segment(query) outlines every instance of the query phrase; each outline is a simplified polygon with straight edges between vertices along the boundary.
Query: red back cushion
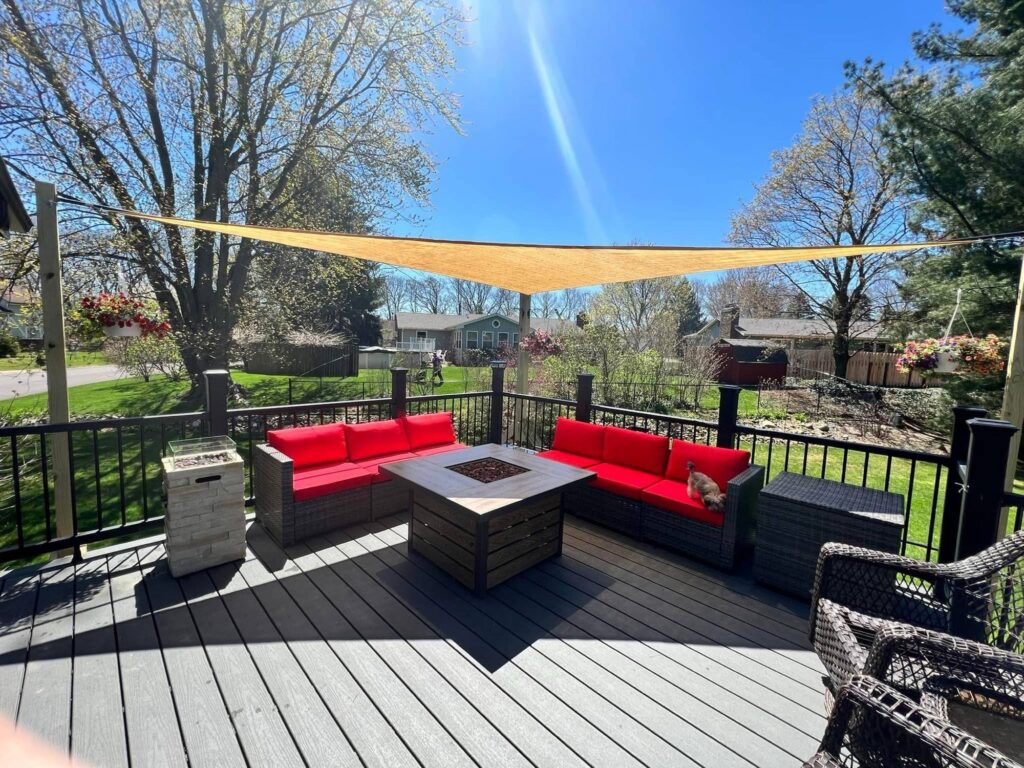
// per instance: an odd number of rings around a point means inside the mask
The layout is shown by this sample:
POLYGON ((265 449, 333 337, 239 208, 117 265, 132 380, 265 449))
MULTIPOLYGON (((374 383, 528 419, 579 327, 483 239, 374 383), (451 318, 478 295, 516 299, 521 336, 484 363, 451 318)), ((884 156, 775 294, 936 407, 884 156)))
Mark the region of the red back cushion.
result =
POLYGON ((746 451, 702 445, 676 439, 672 445, 666 476, 670 479, 686 482, 689 478, 688 461, 693 461, 697 471, 707 475, 719 485, 724 493, 729 480, 735 477, 748 467, 751 455, 746 451))
POLYGON ((606 428, 603 457, 604 461, 660 475, 664 473, 669 451, 669 438, 616 427, 610 426, 606 428))
POLYGON ((603 455, 604 440, 606 427, 561 417, 557 418, 552 449, 567 452, 600 460, 603 455))
POLYGON ((448 412, 432 413, 405 417, 399 420, 402 424, 410 446, 412 450, 456 442, 456 437, 453 425, 452 414, 448 412))
POLYGON ((321 425, 267 431, 267 440, 271 446, 292 459, 294 469, 320 464, 344 461, 348 458, 344 425, 336 423, 321 425))
POLYGON ((402 425, 396 420, 369 422, 345 426, 346 432, 346 439, 351 460, 356 461, 388 454, 406 452, 410 450, 408 438, 402 425))

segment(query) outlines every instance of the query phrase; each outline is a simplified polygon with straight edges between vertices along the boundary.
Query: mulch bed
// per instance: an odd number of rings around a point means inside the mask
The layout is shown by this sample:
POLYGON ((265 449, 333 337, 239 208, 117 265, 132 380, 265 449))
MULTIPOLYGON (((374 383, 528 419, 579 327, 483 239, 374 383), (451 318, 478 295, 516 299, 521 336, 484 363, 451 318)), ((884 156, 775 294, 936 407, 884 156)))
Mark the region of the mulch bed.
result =
POLYGON ((528 469, 494 458, 484 458, 448 467, 448 469, 483 483, 488 483, 512 477, 529 471, 528 469))

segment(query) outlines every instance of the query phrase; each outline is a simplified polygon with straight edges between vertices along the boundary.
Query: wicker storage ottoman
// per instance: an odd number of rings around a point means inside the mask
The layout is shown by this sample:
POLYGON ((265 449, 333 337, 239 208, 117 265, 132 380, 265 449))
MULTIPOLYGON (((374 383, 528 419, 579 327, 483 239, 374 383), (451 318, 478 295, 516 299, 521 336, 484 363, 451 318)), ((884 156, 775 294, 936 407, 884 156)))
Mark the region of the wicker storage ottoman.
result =
POLYGON ((754 575, 757 581, 809 601, 813 585, 818 555, 823 543, 837 542, 895 553, 899 551, 904 522, 903 499, 899 494, 844 484, 835 481, 783 472, 761 490, 758 505, 756 549, 754 575))

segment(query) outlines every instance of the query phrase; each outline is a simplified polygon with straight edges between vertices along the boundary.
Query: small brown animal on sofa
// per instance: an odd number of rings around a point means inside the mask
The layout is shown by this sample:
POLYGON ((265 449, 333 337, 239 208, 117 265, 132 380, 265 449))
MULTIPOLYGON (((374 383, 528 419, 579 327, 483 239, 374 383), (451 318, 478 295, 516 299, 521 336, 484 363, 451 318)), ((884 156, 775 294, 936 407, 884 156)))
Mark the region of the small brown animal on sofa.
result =
POLYGON ((717 512, 725 512, 726 495, 714 480, 697 470, 694 461, 687 461, 687 467, 689 471, 688 486, 688 492, 691 498, 699 498, 709 510, 717 512))

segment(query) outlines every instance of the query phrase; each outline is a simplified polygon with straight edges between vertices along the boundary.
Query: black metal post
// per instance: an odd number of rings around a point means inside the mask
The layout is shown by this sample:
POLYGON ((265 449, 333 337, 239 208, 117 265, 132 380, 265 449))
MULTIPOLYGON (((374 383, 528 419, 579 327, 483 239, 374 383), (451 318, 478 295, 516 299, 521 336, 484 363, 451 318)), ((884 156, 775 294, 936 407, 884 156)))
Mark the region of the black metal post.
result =
POLYGON ((408 369, 400 367, 390 368, 391 374, 391 387, 390 410, 391 418, 399 418, 406 415, 407 381, 408 369))
POLYGON ((506 362, 494 359, 491 363, 492 376, 491 381, 491 394, 488 439, 491 444, 502 444, 504 381, 506 362))
POLYGON ((228 431, 227 414, 227 407, 229 376, 229 371, 221 369, 204 370, 206 412, 207 424, 210 436, 226 435, 228 431))
POLYGON ((960 559, 973 555, 989 547, 1001 538, 1002 509, 1004 505, 1004 485, 1011 441, 1018 428, 1006 421, 976 418, 967 422, 970 432, 965 488, 963 496, 956 556, 960 559))
POLYGON ((963 485, 971 434, 968 421, 987 416, 987 411, 982 407, 963 405, 957 405, 952 409, 954 420, 950 448, 950 464, 947 475, 938 552, 939 562, 953 562, 956 558, 957 539, 960 527, 960 520, 962 504, 961 489, 963 485))
POLYGON ((577 395, 575 411, 575 420, 587 422, 591 421, 591 411, 593 392, 593 386, 594 374, 590 373, 580 373, 577 377, 577 395))
POLYGON ((733 385, 719 385, 720 403, 718 416, 717 447, 734 448, 738 415, 738 407, 740 387, 733 385))

